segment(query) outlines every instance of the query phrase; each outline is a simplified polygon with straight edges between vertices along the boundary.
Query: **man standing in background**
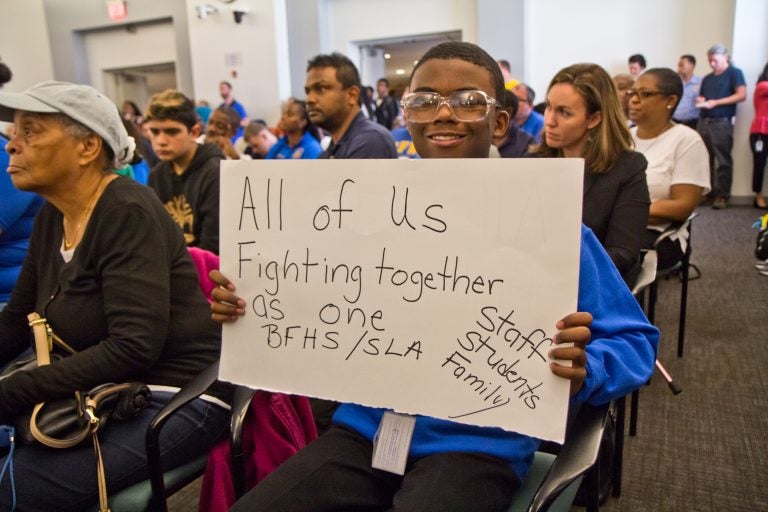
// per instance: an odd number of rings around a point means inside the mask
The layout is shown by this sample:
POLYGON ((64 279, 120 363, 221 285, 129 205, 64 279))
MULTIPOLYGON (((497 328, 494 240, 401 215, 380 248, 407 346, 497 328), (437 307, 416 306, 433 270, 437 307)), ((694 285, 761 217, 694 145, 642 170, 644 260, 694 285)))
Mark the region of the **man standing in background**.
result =
POLYGON ((677 123, 686 125, 695 130, 696 130, 699 116, 699 111, 696 105, 696 99, 699 94, 701 83, 701 78, 694 75, 696 60, 694 56, 689 54, 685 54, 680 57, 678 64, 678 71, 683 83, 683 95, 673 115, 673 120, 677 123))
POLYGON ((389 84, 387 78, 382 78, 377 81, 377 87, 378 99, 376 103, 375 114, 377 122, 388 130, 392 130, 394 122, 398 115, 399 110, 396 101, 389 93, 389 84))
POLYGON ((249 121, 246 111, 242 104, 235 100, 233 96, 232 87, 231 83, 226 81, 221 81, 219 85, 219 89, 223 102, 220 106, 221 107, 225 106, 231 108, 237 112, 240 117, 241 122, 236 133, 232 138, 233 145, 237 139, 243 135, 243 127, 248 125, 249 121))
POLYGON ((628 66, 629 72, 632 77, 637 78, 646 68, 646 60, 642 54, 634 54, 629 57, 628 62, 628 66))
POLYGON ((710 155, 710 174, 712 190, 710 197, 714 198, 713 209, 723 209, 727 207, 730 196, 733 171, 733 161, 731 153, 733 145, 733 119, 736 113, 736 104, 746 100, 746 86, 743 71, 731 65, 727 48, 721 44, 717 44, 708 49, 708 60, 713 72, 705 76, 701 83, 700 94, 696 100, 696 106, 700 109, 699 120, 697 127, 698 131, 705 143, 710 155))
POLYGON ((505 85, 505 89, 512 91, 519 83, 516 79, 512 77, 511 72, 511 67, 510 62, 504 59, 496 61, 498 65, 503 77, 505 85))

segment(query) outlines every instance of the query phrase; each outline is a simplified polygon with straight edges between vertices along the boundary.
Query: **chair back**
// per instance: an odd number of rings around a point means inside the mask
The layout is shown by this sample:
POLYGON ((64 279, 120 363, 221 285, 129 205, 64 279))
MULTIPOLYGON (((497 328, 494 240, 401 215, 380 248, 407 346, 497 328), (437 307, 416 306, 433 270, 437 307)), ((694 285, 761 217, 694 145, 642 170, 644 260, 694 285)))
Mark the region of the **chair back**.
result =
POLYGON ((689 244, 692 221, 698 214, 698 212, 693 212, 685 221, 672 224, 659 235, 654 244, 654 248, 664 239, 669 238, 674 241, 680 240, 679 241, 683 253, 687 253, 689 248, 688 245, 689 244))
POLYGON ((632 290, 632 294, 636 296, 642 290, 655 281, 657 269, 657 252, 654 250, 648 250, 644 255, 640 272, 638 276, 635 284, 632 290))

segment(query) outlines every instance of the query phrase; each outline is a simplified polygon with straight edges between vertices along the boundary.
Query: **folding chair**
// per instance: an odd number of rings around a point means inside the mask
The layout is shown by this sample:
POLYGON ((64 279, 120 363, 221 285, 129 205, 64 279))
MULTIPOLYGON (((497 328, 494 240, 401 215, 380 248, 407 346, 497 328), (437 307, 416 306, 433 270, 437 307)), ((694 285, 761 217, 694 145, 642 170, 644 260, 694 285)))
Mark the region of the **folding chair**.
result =
POLYGON ((657 238, 656 244, 667 238, 680 239, 683 247, 683 256, 681 260, 670 268, 657 270, 656 277, 649 287, 648 315, 649 321, 654 322, 659 279, 664 278, 679 272, 682 284, 681 289, 679 316, 677 356, 682 358, 684 349, 686 316, 687 312, 687 306, 688 284, 690 277, 692 247, 691 243, 692 233, 692 220, 699 214, 694 212, 681 224, 671 226, 657 238))
POLYGON ((601 442, 608 420, 609 404, 597 407, 584 403, 580 408, 566 435, 566 439, 557 455, 540 451, 536 452, 532 467, 522 486, 515 495, 508 512, 569 512, 577 491, 583 479, 588 490, 587 497, 587 512, 597 512, 599 507, 598 478, 600 469, 598 456, 601 442))
MULTIPOLYGON (((146 447, 148 463, 149 478, 109 496, 109 504, 111 512, 145 511, 143 510, 167 511, 167 498, 202 475, 207 464, 207 453, 203 452, 191 461, 181 466, 167 471, 163 471, 160 455, 159 436, 164 425, 174 412, 200 395, 216 380, 218 373, 217 363, 197 376, 179 391, 157 414, 148 428, 146 435, 146 447)), ((98 511, 98 504, 91 510, 98 511)))
MULTIPOLYGON (((686 247, 684 259, 685 263, 681 262, 662 273, 658 271, 657 266, 658 256, 656 250, 648 250, 644 255, 641 271, 632 292, 646 313, 650 322, 654 324, 655 310, 655 305, 657 298, 658 279, 671 273, 673 268, 682 268, 685 276, 683 292, 681 298, 681 318, 678 349, 678 356, 682 355, 682 342, 680 336, 684 336, 684 326, 685 306, 687 299, 687 278, 690 255, 690 242, 686 247), (645 296, 645 291, 649 289, 649 297, 646 305, 645 296)), ((637 430, 639 399, 639 388, 631 393, 631 404, 629 424, 629 436, 636 436, 637 430)), ((655 365, 674 394, 678 394, 683 390, 657 359, 655 365)), ((665 231, 657 240, 657 242, 667 236, 682 229, 682 226, 674 230, 665 231)), ((623 419, 625 412, 625 401, 623 398, 618 405, 623 419)), ((623 430, 624 426, 622 421, 621 425, 617 425, 617 429, 621 430, 623 438, 623 430)), ((691 216, 686 222, 690 225, 691 216)))

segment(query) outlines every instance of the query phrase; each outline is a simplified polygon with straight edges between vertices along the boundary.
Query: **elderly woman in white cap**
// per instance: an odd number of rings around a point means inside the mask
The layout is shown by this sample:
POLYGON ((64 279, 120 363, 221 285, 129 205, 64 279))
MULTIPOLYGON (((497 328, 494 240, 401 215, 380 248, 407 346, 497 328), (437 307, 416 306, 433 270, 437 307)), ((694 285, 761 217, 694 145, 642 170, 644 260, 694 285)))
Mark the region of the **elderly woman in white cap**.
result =
MULTIPOLYGON (((0 120, 15 122, 16 134, 7 145, 10 161, 8 169, 15 187, 42 195, 47 201, 39 213, 19 280, 6 308, 0 314, 0 368, 24 352, 29 347, 28 313, 36 312, 45 317, 55 333, 78 352, 51 365, 22 372, 0 380, 0 424, 8 424, 37 403, 57 399, 109 382, 140 381, 153 390, 149 406, 128 421, 111 421, 100 435, 107 485, 112 492, 147 478, 144 439, 147 425, 175 390, 219 358, 221 330, 210 320, 209 305, 200 291, 197 274, 181 233, 151 190, 112 172, 130 160, 135 146, 124 130, 115 104, 91 87, 59 82, 43 82, 21 93, 0 93, 0 120)), ((97 504, 99 494, 94 469, 94 448, 87 443, 61 450, 17 443, 13 458, 15 498, 6 477, 0 485, 0 510, 10 510, 13 498, 20 510, 85 510, 97 504)), ((161 435, 164 468, 170 468, 196 457, 227 428, 226 387, 214 384, 209 394, 186 405, 184 412, 173 416, 161 435)))

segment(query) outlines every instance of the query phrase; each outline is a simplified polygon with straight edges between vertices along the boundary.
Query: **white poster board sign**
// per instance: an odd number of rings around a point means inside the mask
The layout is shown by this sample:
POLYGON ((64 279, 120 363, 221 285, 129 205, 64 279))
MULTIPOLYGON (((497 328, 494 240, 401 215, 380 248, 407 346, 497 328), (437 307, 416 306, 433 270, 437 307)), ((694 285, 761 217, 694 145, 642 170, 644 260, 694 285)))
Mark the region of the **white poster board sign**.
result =
POLYGON ((550 373, 548 353, 557 320, 577 309, 583 161, 566 159, 427 160, 234 161, 221 164, 221 267, 247 304, 246 315, 234 324, 225 325, 220 373, 221 379, 258 388, 388 408, 404 413, 427 415, 475 425, 495 426, 544 439, 563 442, 570 383, 550 373))

